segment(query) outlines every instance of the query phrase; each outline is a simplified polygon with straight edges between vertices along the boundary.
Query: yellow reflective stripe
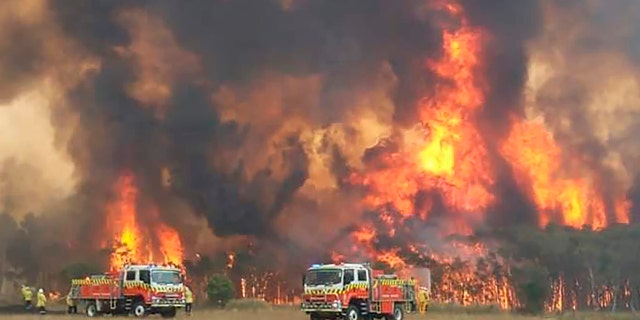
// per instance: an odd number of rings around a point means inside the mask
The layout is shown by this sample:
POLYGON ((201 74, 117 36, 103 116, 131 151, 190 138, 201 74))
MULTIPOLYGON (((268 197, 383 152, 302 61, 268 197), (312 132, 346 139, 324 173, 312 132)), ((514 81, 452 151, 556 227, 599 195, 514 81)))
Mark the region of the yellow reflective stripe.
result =
POLYGON ((341 294, 351 290, 362 289, 368 289, 368 286, 369 287, 367 283, 353 283, 355 284, 350 284, 342 288, 334 289, 309 289, 305 290, 306 295, 307 294, 314 294, 318 295, 323 294, 341 294))
POLYGON ((407 280, 387 279, 380 279, 379 282, 380 285, 415 285, 415 281, 413 280, 407 280))
POLYGON ((136 288, 145 289, 149 289, 150 287, 150 285, 140 281, 124 281, 123 286, 126 288, 131 289, 136 288))
POLYGON ((184 288, 169 286, 159 285, 155 285, 157 286, 153 286, 150 288, 156 292, 183 292, 184 290, 184 288))
POLYGON ((115 280, 111 279, 72 279, 72 285, 94 285, 111 284, 115 284, 116 282, 115 280))
POLYGON ((342 289, 309 289, 305 290, 306 295, 307 294, 312 294, 316 295, 325 294, 338 294, 342 292, 342 289))
MULTIPOLYGON (((153 290, 157 292, 183 292, 184 288, 179 287, 167 286, 152 286, 143 282, 139 281, 123 281, 123 287, 129 289, 138 288, 142 289, 153 290)), ((113 279, 72 279, 71 282, 72 285, 114 285, 118 284, 118 281, 113 279)))

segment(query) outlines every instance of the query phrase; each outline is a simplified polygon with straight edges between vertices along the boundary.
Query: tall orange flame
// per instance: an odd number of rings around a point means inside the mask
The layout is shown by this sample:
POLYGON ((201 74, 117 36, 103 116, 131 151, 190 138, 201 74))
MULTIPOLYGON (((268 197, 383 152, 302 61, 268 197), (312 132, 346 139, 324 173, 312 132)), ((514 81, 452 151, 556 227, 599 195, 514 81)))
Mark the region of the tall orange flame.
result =
POLYGON ((173 228, 163 223, 158 221, 157 212, 153 211, 148 215, 146 220, 138 213, 138 204, 139 194, 133 174, 127 172, 120 176, 115 185, 116 197, 107 207, 106 224, 111 240, 115 243, 110 260, 110 270, 118 269, 127 264, 136 263, 149 263, 178 265, 182 263, 184 252, 182 241, 178 232, 173 228))
MULTIPOLYGON (((577 171, 580 177, 572 177, 571 172, 563 172, 560 165, 563 159, 563 152, 557 144, 552 134, 548 132, 541 122, 533 121, 514 121, 510 135, 502 146, 501 151, 505 159, 511 163, 517 181, 520 186, 531 189, 531 198, 537 204, 539 211, 539 225, 545 226, 552 221, 579 228, 589 224, 593 229, 601 229, 608 224, 605 202, 601 192, 597 187, 591 172, 580 167, 580 163, 573 159, 572 168, 577 171)), ((614 218, 616 222, 628 223, 628 205, 627 200, 623 197, 614 204, 614 218)))
MULTIPOLYGON (((483 140, 473 124, 475 112, 482 108, 485 98, 476 78, 482 34, 477 30, 468 27, 465 19, 461 16, 461 27, 455 31, 444 30, 443 35, 443 58, 436 61, 428 61, 427 65, 436 74, 445 81, 436 87, 435 95, 423 98, 420 103, 420 122, 430 130, 427 145, 418 153, 419 161, 419 171, 425 173, 430 185, 440 190, 447 205, 455 211, 470 212, 486 208, 495 198, 486 188, 493 184, 492 169, 487 159, 487 152, 483 140)), ((446 8, 451 13, 456 15, 461 14, 462 8, 455 4, 449 4, 446 8)))
MULTIPOLYGON (((440 78, 433 94, 424 97, 418 102, 419 129, 402 131, 401 138, 390 145, 380 144, 379 148, 387 150, 366 163, 365 171, 351 175, 350 182, 366 187, 363 206, 378 213, 378 225, 363 225, 351 235, 356 247, 352 253, 334 252, 332 258, 342 260, 346 257, 366 255, 371 259, 399 268, 406 264, 395 247, 380 249, 377 242, 383 236, 393 237, 400 225, 410 217, 429 222, 435 204, 430 196, 424 197, 420 194, 437 194, 444 204, 450 229, 438 229, 439 235, 456 234, 471 234, 474 221, 484 221, 486 210, 497 201, 492 189, 495 183, 497 169, 489 156, 485 139, 480 133, 477 118, 486 103, 486 86, 481 57, 485 36, 482 30, 471 26, 465 18, 463 7, 452 1, 440 1, 437 8, 446 12, 458 22, 455 27, 444 30, 442 34, 443 43, 441 59, 427 61, 426 67, 440 78)), ((584 162, 563 150, 543 123, 521 119, 514 116, 510 133, 498 147, 500 154, 511 166, 516 182, 537 207, 539 224, 543 226, 553 222, 575 227, 589 225, 594 229, 600 229, 612 222, 629 223, 629 203, 623 193, 609 200, 598 186, 598 173, 584 162)), ((481 280, 472 278, 472 272, 446 276, 439 294, 465 302, 493 301, 503 306, 512 306, 516 304, 513 291, 505 276, 493 278, 483 290, 483 296, 471 297, 469 292, 454 286, 481 280)), ((409 245, 413 254, 425 256, 429 244, 409 245)), ((429 253, 433 260, 446 262, 448 258, 429 253)))
MULTIPOLYGON (((418 134, 418 142, 406 140, 399 151, 382 155, 378 160, 376 167, 363 174, 353 174, 352 182, 366 186, 369 191, 364 199, 365 206, 378 209, 390 204, 404 217, 419 215, 426 220, 431 210, 431 203, 425 203, 418 206, 414 200, 420 191, 438 192, 449 211, 454 214, 454 226, 450 233, 467 234, 471 232, 471 222, 483 219, 482 212, 496 200, 490 189, 494 182, 493 169, 489 161, 484 141, 474 125, 476 114, 482 108, 485 98, 478 76, 482 33, 470 27, 462 15, 462 7, 451 2, 442 7, 460 20, 460 28, 443 31, 443 56, 437 60, 428 60, 425 65, 443 80, 433 95, 424 97, 419 103, 419 121, 422 128, 418 134)), ((390 216, 383 219, 389 225, 394 224, 390 216)), ((362 230, 358 238, 368 233, 362 230)))

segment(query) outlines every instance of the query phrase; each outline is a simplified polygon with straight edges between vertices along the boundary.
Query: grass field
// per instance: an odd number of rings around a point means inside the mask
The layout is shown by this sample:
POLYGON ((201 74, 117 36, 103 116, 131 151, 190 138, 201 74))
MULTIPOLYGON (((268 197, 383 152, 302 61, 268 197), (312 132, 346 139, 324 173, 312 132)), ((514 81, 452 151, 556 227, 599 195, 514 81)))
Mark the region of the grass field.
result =
MULTIPOLYGON (((640 319, 640 315, 625 314, 623 313, 613 314, 605 312, 601 313, 569 313, 562 315, 526 316, 496 312, 486 312, 486 310, 437 307, 433 312, 429 312, 426 316, 414 315, 407 315, 406 320, 419 320, 423 319, 436 320, 523 320, 543 319, 548 320, 558 319, 569 320, 611 320, 640 319)), ((310 319, 303 312, 291 307, 272 307, 266 304, 244 303, 236 305, 232 303, 227 310, 222 310, 195 308, 192 317, 187 317, 181 309, 176 319, 184 320, 298 320, 306 320, 310 319)), ((86 319, 85 314, 80 314, 71 316, 65 315, 62 306, 54 306, 48 315, 42 316, 35 314, 12 315, 0 314, 0 319, 15 320, 41 319, 72 320, 86 319)), ((164 318, 157 315, 146 318, 150 320, 155 319, 160 320, 164 318)), ((134 319, 132 316, 127 318, 134 319)))
MULTIPOLYGON (((437 320, 497 320, 562 319, 573 319, 592 320, 609 319, 613 320, 632 319, 638 319, 637 315, 635 318, 630 315, 619 314, 614 316, 610 314, 582 314, 558 316, 553 316, 549 315, 538 317, 528 317, 516 315, 504 314, 485 314, 481 315, 465 314, 430 313, 426 317, 422 317, 415 315, 407 316, 406 320, 418 320, 422 319, 437 320)), ((304 314, 295 310, 232 311, 222 311, 200 310, 194 312, 193 316, 188 317, 181 313, 176 319, 203 320, 305 320, 309 319, 304 314)), ((11 320, 46 319, 66 320, 81 319, 85 319, 84 315, 69 316, 67 315, 51 315, 41 316, 34 314, 32 315, 0 315, 0 318, 11 320)), ((159 316, 153 316, 146 319, 163 319, 159 316)))

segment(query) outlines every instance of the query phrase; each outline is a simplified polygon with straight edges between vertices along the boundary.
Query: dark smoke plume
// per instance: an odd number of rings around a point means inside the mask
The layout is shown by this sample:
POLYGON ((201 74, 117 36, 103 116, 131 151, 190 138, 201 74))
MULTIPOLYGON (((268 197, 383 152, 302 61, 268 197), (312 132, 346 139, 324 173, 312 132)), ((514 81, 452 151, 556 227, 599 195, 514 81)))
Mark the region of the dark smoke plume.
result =
MULTIPOLYGON (((310 177, 311 160, 300 128, 286 127, 287 117, 294 117, 311 126, 323 126, 342 121, 353 112, 361 96, 375 87, 382 64, 395 79, 389 95, 394 107, 391 120, 400 125, 414 125, 416 101, 432 90, 436 79, 424 66, 425 60, 440 55, 440 27, 428 9, 428 3, 418 1, 343 1, 338 3, 322 1, 294 1, 290 8, 276 1, 240 1, 149 2, 99 1, 90 6, 83 2, 58 1, 53 3, 52 10, 65 33, 101 60, 100 72, 68 94, 70 113, 80 115, 80 125, 70 146, 70 151, 83 178, 81 184, 98 188, 94 193, 108 193, 121 170, 133 170, 146 196, 159 203, 184 199, 196 214, 205 216, 212 230, 219 236, 241 235, 273 236, 275 223, 285 208, 295 202, 296 195, 310 177), (131 11, 136 19, 166 29, 180 50, 196 56, 198 69, 193 77, 176 82, 172 73, 159 85, 166 85, 164 100, 143 99, 129 91, 131 83, 143 82, 137 55, 167 48, 137 49, 136 44, 157 35, 121 17, 131 11), (259 79, 280 83, 272 74, 305 79, 319 74, 322 78, 315 100, 285 97, 277 102, 247 99, 247 111, 226 107, 229 91, 235 103, 261 86, 259 79), (170 195, 157 187, 162 168, 169 168, 171 175, 170 195), (242 117, 263 112, 266 118, 273 109, 282 110, 282 119, 270 118, 242 121, 242 117), (158 106, 148 106, 148 101, 160 101, 164 112, 158 117, 158 106), (124 56, 115 48, 127 48, 132 55, 124 56), (228 111, 239 113, 240 118, 228 119, 228 111)), ((537 32, 539 17, 537 2, 530 1, 517 6, 505 3, 487 8, 474 2, 464 3, 471 24, 485 28, 493 37, 486 59, 491 91, 485 108, 487 121, 494 129, 503 126, 506 114, 520 107, 527 60, 524 43, 537 32)), ((350 170, 346 146, 337 144, 331 148, 334 160, 330 173, 343 175, 335 180, 342 182, 350 170)), ((323 215, 324 206, 313 205, 296 214, 311 220, 323 215)), ((172 213, 161 209, 162 215, 176 222, 172 213)), ((366 163, 373 149, 363 156, 366 163)))
MULTIPOLYGON (((640 10, 640 4, 634 1, 621 1, 614 3, 595 1, 571 1, 543 2, 543 24, 546 30, 561 30, 553 33, 547 31, 532 43, 529 54, 532 61, 529 72, 533 79, 529 102, 544 115, 546 122, 552 127, 556 137, 566 149, 582 155, 583 159, 592 170, 600 173, 602 190, 606 194, 619 194, 635 183, 634 178, 638 173, 637 155, 638 109, 639 94, 636 87, 638 79, 638 49, 634 44, 638 42, 640 26, 637 17, 640 10)), ((635 197, 629 198, 636 203, 640 200, 635 197)))
MULTIPOLYGON (((300 2, 286 11, 278 1, 199 1, 180 4, 168 1, 143 4, 123 1, 102 2, 89 6, 84 3, 60 1, 53 4, 53 9, 65 32, 102 59, 101 71, 89 82, 70 93, 70 105, 81 118, 81 126, 70 152, 76 155, 85 182, 108 189, 120 170, 131 167, 145 186, 156 180, 162 166, 171 167, 174 192, 190 203, 194 211, 206 216, 212 229, 219 235, 244 234, 263 235, 295 193, 306 182, 308 161, 296 129, 276 141, 282 168, 265 167, 247 169, 244 146, 265 138, 257 124, 242 125, 233 121, 222 120, 217 107, 208 97, 221 84, 249 89, 255 79, 269 72, 304 77, 319 73, 326 77, 319 98, 321 108, 310 110, 304 105, 284 106, 300 110, 308 122, 322 125, 340 121, 353 103, 353 92, 366 91, 378 66, 387 60, 402 73, 437 51, 437 34, 428 20, 418 14, 419 3, 412 1, 363 3, 358 1, 331 3, 319 1, 300 2), (118 14, 134 8, 140 8, 160 17, 182 48, 197 55, 203 68, 201 76, 210 84, 183 84, 171 87, 172 95, 165 118, 158 119, 125 91, 127 84, 136 81, 135 66, 120 57, 112 48, 131 45, 134 40, 118 21, 118 14), (228 158, 232 162, 217 166, 211 163, 228 158)), ((268 107, 257 104, 251 107, 257 112, 268 107)))

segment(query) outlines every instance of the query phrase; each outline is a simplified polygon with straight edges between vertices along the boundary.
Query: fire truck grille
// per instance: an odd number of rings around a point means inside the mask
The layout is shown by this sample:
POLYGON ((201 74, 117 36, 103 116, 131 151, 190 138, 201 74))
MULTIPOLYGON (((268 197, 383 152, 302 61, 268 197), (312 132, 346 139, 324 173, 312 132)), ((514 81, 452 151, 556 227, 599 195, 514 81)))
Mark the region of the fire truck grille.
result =
POLYGON ((152 306, 156 307, 169 306, 183 306, 185 305, 185 301, 184 299, 172 298, 154 298, 152 302, 152 306))
POLYGON ((342 308, 338 301, 320 301, 306 300, 302 303, 301 307, 303 310, 312 311, 338 311, 342 308))

